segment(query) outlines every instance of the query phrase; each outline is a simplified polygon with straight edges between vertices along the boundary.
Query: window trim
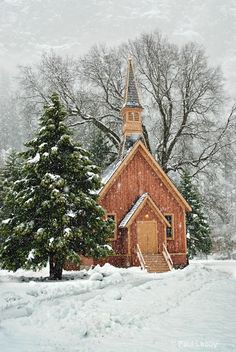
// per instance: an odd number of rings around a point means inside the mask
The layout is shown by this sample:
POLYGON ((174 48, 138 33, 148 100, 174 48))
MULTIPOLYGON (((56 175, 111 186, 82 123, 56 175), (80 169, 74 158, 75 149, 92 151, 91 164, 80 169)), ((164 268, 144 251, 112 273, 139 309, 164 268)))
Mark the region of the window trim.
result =
MULTIPOLYGON (((164 213, 165 218, 167 216, 171 216, 172 220, 171 221, 171 225, 172 233, 171 237, 168 237, 167 234, 167 228, 170 228, 166 226, 166 230, 165 235, 167 240, 174 240, 174 214, 172 213, 164 213)), ((166 219, 167 221, 169 220, 167 219, 166 219)))
POLYGON ((110 212, 106 214, 106 218, 107 220, 109 216, 113 216, 114 218, 115 223, 115 227, 113 233, 113 237, 109 237, 108 239, 109 241, 113 241, 117 239, 117 218, 116 213, 114 213, 110 212))

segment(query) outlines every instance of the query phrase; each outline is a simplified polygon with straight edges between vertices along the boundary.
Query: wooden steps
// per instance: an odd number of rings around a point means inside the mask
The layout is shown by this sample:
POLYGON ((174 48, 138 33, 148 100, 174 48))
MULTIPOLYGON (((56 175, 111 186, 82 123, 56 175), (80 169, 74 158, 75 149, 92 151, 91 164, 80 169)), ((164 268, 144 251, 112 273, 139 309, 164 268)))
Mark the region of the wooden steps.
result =
POLYGON ((168 264, 163 255, 164 254, 144 254, 143 257, 145 263, 145 267, 146 267, 148 272, 152 273, 156 272, 158 273, 170 271, 168 264))

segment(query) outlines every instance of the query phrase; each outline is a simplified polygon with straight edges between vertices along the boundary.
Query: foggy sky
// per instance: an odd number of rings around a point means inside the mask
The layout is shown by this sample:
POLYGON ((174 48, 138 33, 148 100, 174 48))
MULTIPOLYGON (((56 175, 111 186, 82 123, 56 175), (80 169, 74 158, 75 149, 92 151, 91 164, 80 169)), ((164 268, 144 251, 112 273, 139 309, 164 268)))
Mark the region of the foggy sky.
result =
POLYGON ((211 63, 215 65, 220 64, 227 79, 226 84, 227 89, 231 96, 236 96, 236 0, 118 0, 0 0, 0 71, 14 71, 19 64, 25 64, 34 63, 38 61, 43 51, 55 50, 58 54, 78 56, 86 52, 95 43, 105 43, 109 45, 116 45, 129 39, 133 39, 143 32, 148 32, 157 29, 161 31, 164 35, 168 35, 173 42, 181 44, 187 41, 196 41, 205 47, 211 63))

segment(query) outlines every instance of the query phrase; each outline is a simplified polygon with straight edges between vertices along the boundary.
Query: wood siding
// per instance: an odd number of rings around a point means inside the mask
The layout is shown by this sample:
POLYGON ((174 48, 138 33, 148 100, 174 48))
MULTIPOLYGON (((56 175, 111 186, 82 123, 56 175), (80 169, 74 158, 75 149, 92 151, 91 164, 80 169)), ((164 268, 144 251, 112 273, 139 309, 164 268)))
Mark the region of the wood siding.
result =
MULTIPOLYGON (((149 194, 157 206, 163 214, 168 213, 174 215, 174 221, 173 225, 174 229, 174 238, 167 241, 167 247, 170 253, 186 253, 185 215, 185 210, 179 203, 170 191, 164 184, 159 176, 146 160, 144 151, 138 148, 135 153, 107 191, 100 200, 100 204, 105 208, 108 213, 115 213, 116 215, 118 225, 125 215, 131 208, 140 195, 146 192, 149 194)), ((126 250, 129 245, 125 239, 125 235, 121 236, 121 231, 118 231, 118 236, 116 241, 113 241, 113 246, 116 252, 125 254, 126 250)), ((132 237, 130 245, 132 252, 133 250, 133 242, 136 231, 134 228, 137 224, 132 224, 128 232, 130 232, 132 237)), ((162 226, 162 236, 165 236, 165 231, 163 223, 162 226)), ((152 219, 151 208, 148 212, 151 220, 152 219)), ((139 218, 143 215, 139 213, 138 218, 139 218)), ((144 208, 141 213, 145 212, 144 208)))

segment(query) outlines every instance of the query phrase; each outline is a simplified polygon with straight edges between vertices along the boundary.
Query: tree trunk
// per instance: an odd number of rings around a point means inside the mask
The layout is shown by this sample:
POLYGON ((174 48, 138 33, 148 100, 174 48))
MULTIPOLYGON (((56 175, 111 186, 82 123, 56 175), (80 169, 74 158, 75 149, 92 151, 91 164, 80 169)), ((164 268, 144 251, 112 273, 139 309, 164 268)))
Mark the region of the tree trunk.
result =
POLYGON ((49 275, 49 279, 52 280, 61 280, 62 278, 62 274, 64 261, 59 259, 51 254, 49 257, 50 277, 49 275))

